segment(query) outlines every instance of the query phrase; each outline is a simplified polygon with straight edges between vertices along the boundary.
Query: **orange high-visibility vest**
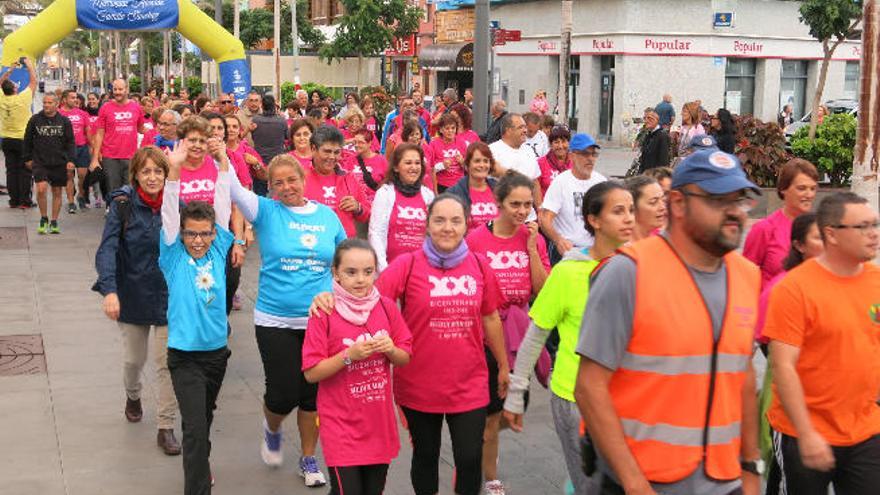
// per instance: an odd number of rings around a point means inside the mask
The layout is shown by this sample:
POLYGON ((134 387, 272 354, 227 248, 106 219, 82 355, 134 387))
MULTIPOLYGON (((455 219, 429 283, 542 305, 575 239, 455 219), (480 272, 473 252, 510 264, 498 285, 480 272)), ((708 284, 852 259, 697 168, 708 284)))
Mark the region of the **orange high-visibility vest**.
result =
POLYGON ((631 338, 623 358, 609 384, 610 394, 622 424, 627 444, 647 479, 652 482, 666 483, 680 481, 695 471, 701 461, 705 462, 705 473, 714 480, 731 480, 740 477, 740 440, 743 387, 751 357, 760 286, 760 274, 757 267, 737 253, 729 253, 724 257, 727 273, 727 301, 720 339, 715 342, 709 310, 687 267, 664 238, 655 236, 620 249, 621 253, 633 259, 637 265, 634 318, 631 338))

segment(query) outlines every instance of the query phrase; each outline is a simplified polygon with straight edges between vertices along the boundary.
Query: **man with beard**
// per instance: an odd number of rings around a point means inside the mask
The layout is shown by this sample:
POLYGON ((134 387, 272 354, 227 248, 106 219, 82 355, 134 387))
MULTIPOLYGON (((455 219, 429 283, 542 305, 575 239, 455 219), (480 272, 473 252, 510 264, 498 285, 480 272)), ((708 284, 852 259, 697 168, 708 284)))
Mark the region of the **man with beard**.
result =
POLYGON ((669 227, 665 234, 645 239, 624 248, 595 273, 589 300, 583 319, 577 351, 582 357, 574 394, 593 444, 597 447, 603 494, 750 495, 759 493, 761 470, 754 374, 750 362, 761 278, 758 269, 735 251, 742 238, 747 211, 756 204, 749 191, 761 192, 746 177, 736 156, 713 149, 697 150, 675 169, 669 199, 669 227))

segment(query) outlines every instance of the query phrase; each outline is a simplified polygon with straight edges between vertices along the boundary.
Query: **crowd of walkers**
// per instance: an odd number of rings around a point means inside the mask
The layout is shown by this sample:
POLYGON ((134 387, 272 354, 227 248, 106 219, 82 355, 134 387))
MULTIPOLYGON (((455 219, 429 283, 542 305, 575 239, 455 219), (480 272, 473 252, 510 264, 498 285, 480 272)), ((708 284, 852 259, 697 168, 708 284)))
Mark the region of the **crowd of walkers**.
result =
MULTIPOLYGON (((502 101, 493 105, 495 141, 472 131, 469 104, 447 89, 430 112, 419 90, 398 94, 396 107, 382 120, 369 97, 348 94, 342 109, 302 90, 283 110, 273 96, 252 92, 238 107, 232 95, 186 101, 188 95, 130 97, 126 81, 116 80, 111 97, 45 94, 41 113, 2 120, 11 207, 28 207, 32 171, 41 210, 40 233, 59 233, 58 216, 66 193, 69 214, 88 206, 106 208, 106 222, 95 262, 105 315, 118 322, 124 345, 125 419, 142 421, 141 378, 151 338, 157 377, 157 444, 166 455, 182 454, 186 495, 210 494, 213 481, 211 427, 229 358, 230 311, 242 307, 236 291, 250 247, 259 250, 259 282, 252 318, 265 380, 258 453, 266 466, 284 464, 283 421, 296 410, 300 474, 309 488, 330 484, 330 494, 380 495, 400 447, 399 424, 412 440, 411 485, 417 495, 438 494, 443 423, 448 426, 455 469, 455 494, 505 494, 498 464, 499 443, 528 427, 529 388, 546 386, 560 453, 574 494, 760 494, 764 475, 767 493, 825 494, 830 483, 838 494, 873 494, 880 480, 880 277, 874 259, 880 242, 877 213, 853 193, 830 194, 814 209, 819 174, 811 162, 793 159, 781 168, 776 187, 783 206, 752 227, 741 255, 748 214, 760 194, 728 146, 730 114, 704 115, 699 102, 685 103, 674 147, 665 132, 676 115, 669 98, 646 114, 639 169, 624 181, 609 180, 597 170, 602 147, 590 136, 548 121, 538 95, 529 114, 508 113, 502 101), (751 362, 758 353, 769 358, 768 373, 756 379, 751 362), (178 413, 183 426, 180 442, 173 430, 178 413), (49 187, 54 195, 50 213, 45 202, 49 187), (6 133, 21 130, 20 143, 6 133), (317 461, 318 441, 326 467, 317 461)), ((34 88, 8 91, 4 81, 0 109, 23 108, 34 88)))

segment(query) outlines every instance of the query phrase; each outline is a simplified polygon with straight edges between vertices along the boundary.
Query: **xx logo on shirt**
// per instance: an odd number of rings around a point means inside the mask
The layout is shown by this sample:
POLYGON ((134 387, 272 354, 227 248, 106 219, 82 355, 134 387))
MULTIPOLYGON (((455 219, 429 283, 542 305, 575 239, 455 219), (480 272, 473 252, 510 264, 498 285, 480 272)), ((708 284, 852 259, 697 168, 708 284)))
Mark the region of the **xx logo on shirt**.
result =
POLYGON ((397 205, 398 212, 398 216, 400 219, 411 220, 426 220, 426 213, 424 209, 420 208, 401 206, 397 205))
POLYGON ((496 204, 492 203, 473 203, 471 206, 471 216, 475 217, 478 216, 486 216, 490 215, 494 216, 498 213, 496 204))
POLYGON ((524 251, 501 251, 496 253, 490 252, 485 253, 490 259, 490 267, 496 270, 500 270, 512 268, 521 269, 527 268, 529 264, 529 257, 524 251))
POLYGON ((114 112, 114 119, 117 121, 133 119, 133 114, 130 112, 114 112))
POLYGON ((461 295, 468 296, 472 296, 476 294, 477 288, 476 280, 470 275, 466 275, 459 277, 443 277, 439 278, 429 275, 428 279, 433 286, 430 292, 430 297, 445 297, 461 295))
POLYGON ((335 198, 336 196, 336 186, 322 186, 322 187, 324 194, 324 198, 326 199, 331 198, 335 198))
POLYGON ((197 179, 185 182, 181 182, 181 194, 192 194, 202 192, 209 192, 214 190, 215 186, 214 180, 206 179, 197 179))
POLYGON ((461 156, 461 155, 458 149, 454 148, 449 148, 451 149, 447 149, 443 150, 443 158, 446 159, 453 159, 458 157, 461 156))

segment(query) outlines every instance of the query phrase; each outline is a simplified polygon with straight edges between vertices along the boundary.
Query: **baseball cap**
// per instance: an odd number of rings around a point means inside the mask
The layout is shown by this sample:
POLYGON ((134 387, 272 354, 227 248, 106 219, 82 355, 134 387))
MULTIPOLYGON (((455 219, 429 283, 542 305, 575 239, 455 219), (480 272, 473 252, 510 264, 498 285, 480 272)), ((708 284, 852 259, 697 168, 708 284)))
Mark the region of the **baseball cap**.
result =
POLYGON ((709 193, 721 195, 745 189, 749 189, 760 195, 762 191, 755 184, 748 180, 737 157, 714 148, 704 148, 697 151, 687 157, 674 169, 671 187, 676 189, 689 184, 694 184, 709 193))
POLYGON ((713 137, 709 135, 701 134, 702 135, 697 135, 692 138, 689 143, 689 148, 700 149, 717 148, 717 142, 713 137))
POLYGON ((571 138, 569 146, 569 150, 575 152, 584 151, 591 147, 601 148, 589 134, 583 133, 576 133, 571 138))

